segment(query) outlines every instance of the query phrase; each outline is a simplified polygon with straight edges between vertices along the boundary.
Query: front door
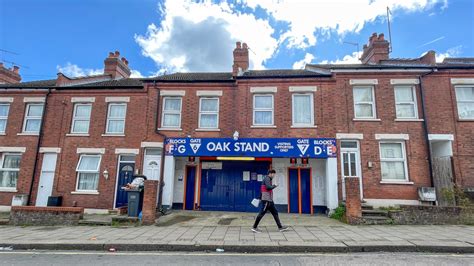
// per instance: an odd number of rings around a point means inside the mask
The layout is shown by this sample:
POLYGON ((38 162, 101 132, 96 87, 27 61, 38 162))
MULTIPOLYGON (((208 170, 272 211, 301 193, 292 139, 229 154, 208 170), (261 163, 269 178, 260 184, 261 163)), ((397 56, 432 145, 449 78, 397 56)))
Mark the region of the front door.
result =
POLYGON ((160 173, 161 159, 161 155, 162 149, 160 148, 147 148, 145 151, 143 173, 147 178, 149 180, 159 180, 160 173))
POLYGON ((45 153, 43 159, 40 177, 37 196, 36 202, 36 206, 47 206, 48 198, 52 195, 52 191, 54 179, 57 157, 57 153, 45 153))
POLYGON ((196 186, 195 185, 196 177, 195 179, 196 173, 196 167, 194 166, 186 166, 185 185, 185 195, 184 204, 183 208, 186 210, 194 210, 195 190, 196 186))
POLYGON ((134 172, 135 164, 134 162, 121 162, 123 161, 119 162, 119 169, 117 187, 116 204, 116 208, 119 208, 127 205, 127 192, 121 188, 124 186, 128 183, 131 183, 133 180, 133 176, 134 172))
POLYGON ((341 159, 342 187, 343 199, 345 199, 345 177, 358 177, 360 184, 360 190, 361 200, 363 197, 362 182, 362 178, 360 173, 361 171, 359 147, 358 142, 354 140, 355 141, 341 141, 341 159))
POLYGON ((289 168, 288 183, 288 212, 293 213, 304 213, 311 214, 313 213, 312 206, 312 185, 311 168, 289 168))

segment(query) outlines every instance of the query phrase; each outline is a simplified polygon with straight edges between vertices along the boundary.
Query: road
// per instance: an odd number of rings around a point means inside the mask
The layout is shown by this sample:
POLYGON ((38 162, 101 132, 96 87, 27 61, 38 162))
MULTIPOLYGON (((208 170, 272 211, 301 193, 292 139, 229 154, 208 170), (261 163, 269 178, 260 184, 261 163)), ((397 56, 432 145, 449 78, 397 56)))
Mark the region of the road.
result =
POLYGON ((62 251, 0 251, 0 265, 7 265, 128 265, 251 265, 474 265, 474 254, 436 254, 414 253, 371 253, 327 254, 249 254, 221 253, 211 252, 213 253, 153 252, 134 253, 120 252, 84 252, 62 251))

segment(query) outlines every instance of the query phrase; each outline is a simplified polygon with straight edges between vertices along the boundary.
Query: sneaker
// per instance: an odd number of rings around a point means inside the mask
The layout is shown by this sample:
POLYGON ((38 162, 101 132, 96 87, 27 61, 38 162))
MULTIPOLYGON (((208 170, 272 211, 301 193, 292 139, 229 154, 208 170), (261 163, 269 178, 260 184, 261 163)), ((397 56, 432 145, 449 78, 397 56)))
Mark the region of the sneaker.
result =
POLYGON ((251 228, 251 231, 255 233, 261 233, 262 231, 257 228, 251 228))
POLYGON ((289 227, 287 226, 283 226, 280 228, 279 229, 280 232, 288 231, 289 229, 289 227))

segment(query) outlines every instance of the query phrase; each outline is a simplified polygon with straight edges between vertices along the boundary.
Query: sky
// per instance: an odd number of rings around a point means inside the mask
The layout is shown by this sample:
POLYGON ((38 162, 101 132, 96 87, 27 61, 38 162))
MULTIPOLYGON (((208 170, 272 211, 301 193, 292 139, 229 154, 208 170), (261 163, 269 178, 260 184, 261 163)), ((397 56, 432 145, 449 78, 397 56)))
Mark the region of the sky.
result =
POLYGON ((152 0, 0 0, 0 62, 9 67, 14 63, 19 66, 23 81, 54 79, 59 72, 71 77, 103 73, 103 62, 109 52, 118 50, 129 62, 133 77, 148 77, 176 72, 230 72, 232 68, 232 52, 236 41, 246 42, 250 49, 250 69, 302 69, 306 63, 357 63, 363 46, 373 32, 383 33, 388 40, 387 6, 391 13, 392 58, 417 58, 429 50, 436 51, 437 61, 441 62, 446 57, 474 57, 474 0, 305 0, 247 0, 225 1, 152 0))

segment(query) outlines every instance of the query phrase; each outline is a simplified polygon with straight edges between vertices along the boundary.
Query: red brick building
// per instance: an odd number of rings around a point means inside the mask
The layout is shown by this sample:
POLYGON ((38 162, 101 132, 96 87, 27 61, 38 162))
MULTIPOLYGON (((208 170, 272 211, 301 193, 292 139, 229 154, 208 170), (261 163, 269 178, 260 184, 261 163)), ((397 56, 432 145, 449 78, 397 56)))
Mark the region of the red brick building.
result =
POLYGON ((143 80, 129 78, 128 61, 111 52, 105 63, 103 75, 71 79, 61 74, 54 80, 19 83, 18 70, 1 69, 2 80, 8 84, 0 85, 0 132, 1 171, 0 190, 0 205, 10 206, 14 195, 25 194, 29 204, 44 206, 49 196, 61 196, 63 206, 81 206, 94 209, 112 209, 126 204, 124 192, 119 189, 136 172, 144 173, 149 179, 162 179, 161 203, 166 207, 190 209, 253 211, 248 200, 258 195, 258 181, 270 167, 276 169, 279 186, 274 195, 276 205, 285 212, 313 213, 335 208, 344 197, 342 182, 345 176, 359 176, 362 197, 368 204, 379 206, 402 204, 419 204, 418 188, 434 186, 438 180, 431 170, 439 157, 452 159, 454 182, 468 191, 474 187, 474 60, 467 58, 451 58, 436 64, 434 51, 416 59, 389 59, 388 43, 382 35, 374 34, 370 39, 361 58, 362 64, 342 65, 307 65, 304 70, 250 70, 247 44, 236 43, 232 72, 216 73, 176 73, 143 80), (332 141, 336 142, 337 152, 333 153, 332 141), (315 152, 318 147, 324 150, 320 155, 315 152), (277 145, 280 153, 271 153, 277 145))

